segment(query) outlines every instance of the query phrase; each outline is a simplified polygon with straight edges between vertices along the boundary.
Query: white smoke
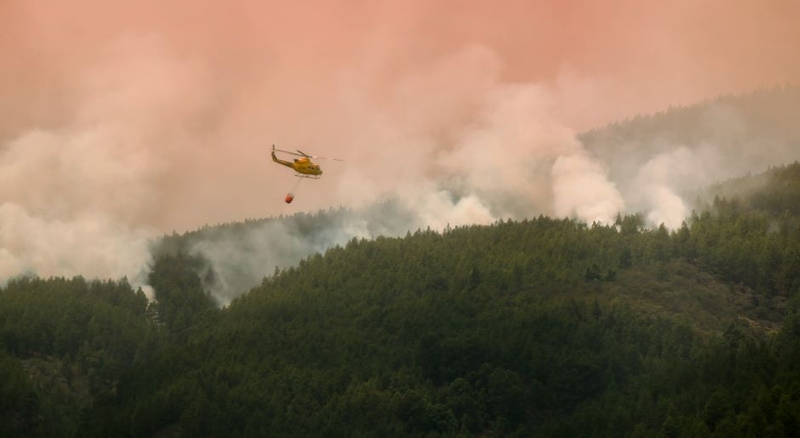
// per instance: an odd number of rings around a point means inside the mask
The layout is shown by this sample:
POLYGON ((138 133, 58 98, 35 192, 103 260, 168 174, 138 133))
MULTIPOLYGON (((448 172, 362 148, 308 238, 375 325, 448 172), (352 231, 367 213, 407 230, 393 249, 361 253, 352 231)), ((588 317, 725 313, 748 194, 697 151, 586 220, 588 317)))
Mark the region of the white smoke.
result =
POLYGON ((67 220, 33 216, 18 205, 4 202, 0 207, 0 278, 3 282, 18 275, 32 274, 45 277, 81 275, 88 278, 116 278, 127 277, 134 286, 142 286, 146 280, 147 263, 150 259, 149 240, 154 234, 143 229, 131 229, 118 221, 100 214, 86 213, 67 220))
POLYGON ((142 285, 149 255, 148 241, 157 235, 156 229, 137 223, 138 206, 148 197, 147 190, 141 185, 142 169, 136 166, 138 151, 108 148, 114 142, 115 134, 99 127, 88 127, 83 130, 56 132, 32 131, 5 145, 0 158, 0 200, 0 249, 0 282, 21 274, 33 273, 44 277, 83 275, 88 277, 115 278, 126 276, 135 285, 142 285))
POLYGON ((21 274, 35 274, 43 277, 80 275, 116 279, 126 276, 134 286, 144 286, 150 255, 148 245, 159 233, 157 226, 162 199, 169 197, 163 184, 178 163, 175 151, 185 137, 180 121, 197 108, 200 92, 185 69, 163 50, 162 42, 151 36, 116 41, 101 62, 83 71, 75 80, 74 107, 58 126, 24 130, 0 147, 0 282, 21 274))
MULTIPOLYGON (((308 239, 307 235, 274 222, 237 235, 196 241, 191 249, 208 257, 215 279, 215 293, 224 303, 274 270, 351 239, 403 234, 408 230, 491 223, 500 219, 521 219, 544 214, 610 224, 619 213, 645 212, 649 222, 676 228, 689 212, 684 192, 749 168, 753 161, 733 158, 745 148, 726 137, 699 147, 635 145, 629 156, 604 153, 584 146, 576 137, 576 128, 606 110, 592 110, 621 88, 611 80, 588 78, 571 71, 552 83, 510 81, 503 75, 507 59, 488 47, 472 44, 386 74, 379 65, 386 53, 356 53, 330 72, 297 76, 298 66, 269 51, 259 62, 212 65, 210 59, 182 53, 172 41, 156 33, 132 34, 112 39, 85 64, 60 72, 56 103, 45 102, 47 117, 29 119, 0 133, 0 282, 24 274, 127 278, 141 285, 150 259, 148 243, 160 234, 223 222, 347 206, 362 212, 308 239), (284 192, 296 181, 289 170, 269 163, 267 146, 275 142, 280 147, 346 159, 345 163, 321 161, 325 171, 322 180, 304 182, 291 206, 282 202, 284 192), (387 195, 403 207, 399 215, 379 211, 387 195)), ((736 112, 715 111, 707 122, 720 125, 723 138, 728 124, 742 124, 736 112)))
POLYGON ((585 222, 592 223, 610 224, 618 214, 624 211, 625 202, 613 183, 608 180, 605 172, 601 165, 583 155, 560 156, 556 161, 553 167, 552 172, 554 183, 555 203, 554 207, 557 215, 563 217, 576 217, 585 222))
MULTIPOLYGON (((796 146, 800 138, 800 132, 795 128, 772 127, 767 123, 766 128, 755 123, 759 119, 745 117, 741 108, 715 103, 694 112, 690 118, 685 118, 675 125, 677 115, 673 115, 672 126, 665 132, 656 131, 646 135, 629 143, 611 141, 607 144, 593 144, 604 163, 610 166, 609 178, 617 184, 626 203, 626 213, 643 213, 649 226, 656 227, 662 224, 672 230, 679 228, 691 212, 698 197, 711 185, 747 174, 764 172, 771 166, 785 165, 800 158, 800 151, 796 146), (677 133, 689 138, 684 132, 695 133, 693 141, 669 139, 661 135, 677 133)), ((771 123, 771 116, 761 116, 771 123)), ((639 122, 640 127, 647 124, 639 122)))
POLYGON ((652 158, 639 169, 635 182, 630 188, 635 191, 630 195, 638 201, 639 210, 645 212, 648 223, 657 226, 663 223, 668 229, 678 229, 691 210, 682 197, 692 190, 698 190, 707 180, 710 163, 706 163, 699 155, 684 146, 658 155, 652 158))
POLYGON ((539 214, 570 216, 583 220, 610 222, 625 206, 613 183, 608 180, 601 164, 584 150, 569 125, 560 90, 537 83, 508 83, 501 80, 503 61, 485 47, 468 46, 425 69, 417 69, 410 77, 398 79, 390 100, 375 104, 359 86, 363 80, 352 71, 339 79, 348 120, 360 122, 350 127, 355 136, 353 155, 367 158, 347 168, 338 183, 349 206, 359 200, 374 199, 388 191, 397 193, 410 208, 429 221, 430 226, 440 229, 447 224, 488 223, 505 218, 519 219, 539 214), (570 178, 591 182, 592 186, 577 190, 570 178))

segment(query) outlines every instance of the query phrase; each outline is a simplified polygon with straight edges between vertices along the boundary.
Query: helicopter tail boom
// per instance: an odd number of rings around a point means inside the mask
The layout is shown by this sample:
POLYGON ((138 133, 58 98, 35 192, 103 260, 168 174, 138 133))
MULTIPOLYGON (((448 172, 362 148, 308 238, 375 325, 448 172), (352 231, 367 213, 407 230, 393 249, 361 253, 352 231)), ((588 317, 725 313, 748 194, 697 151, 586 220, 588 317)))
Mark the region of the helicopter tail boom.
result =
POLYGON ((288 161, 282 160, 278 158, 277 157, 275 152, 277 152, 273 144, 273 149, 271 153, 272 160, 277 163, 294 169, 294 167, 292 163, 288 161))

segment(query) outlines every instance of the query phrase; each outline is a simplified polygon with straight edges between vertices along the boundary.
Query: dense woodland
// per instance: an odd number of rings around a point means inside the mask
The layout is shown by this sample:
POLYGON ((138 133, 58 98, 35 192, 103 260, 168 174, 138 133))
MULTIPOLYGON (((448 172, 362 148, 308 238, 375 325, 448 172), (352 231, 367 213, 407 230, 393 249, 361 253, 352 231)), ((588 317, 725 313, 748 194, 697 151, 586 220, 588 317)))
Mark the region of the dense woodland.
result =
MULTIPOLYGON (((610 226, 544 217, 435 231, 421 229, 396 238, 357 239, 301 260, 296 266, 277 270, 259 285, 221 308, 206 289, 208 269, 202 254, 186 252, 180 236, 170 236, 156 253, 149 279, 158 301, 152 302, 125 281, 22 278, 10 280, 0 293, 0 436, 92 437, 273 436, 477 436, 800 437, 800 164, 796 163, 727 183, 751 186, 746 195, 709 197, 677 231, 647 227, 640 215, 621 216, 610 226)), ((300 217, 310 232, 338 211, 300 217)))

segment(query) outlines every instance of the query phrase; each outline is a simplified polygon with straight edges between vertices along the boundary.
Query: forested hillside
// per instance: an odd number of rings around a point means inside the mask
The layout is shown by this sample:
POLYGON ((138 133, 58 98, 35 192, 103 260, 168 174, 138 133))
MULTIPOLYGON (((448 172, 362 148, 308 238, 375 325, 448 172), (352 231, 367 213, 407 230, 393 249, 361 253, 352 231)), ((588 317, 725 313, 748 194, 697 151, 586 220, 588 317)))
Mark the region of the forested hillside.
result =
POLYGON ((611 227, 543 217, 435 231, 419 230, 402 238, 354 239, 264 279, 261 285, 220 309, 201 284, 203 259, 176 246, 157 255, 150 278, 159 302, 148 304, 144 294, 123 283, 54 278, 13 280, 0 291, 0 366, 3 370, 0 436, 371 436, 794 436, 800 433, 800 216, 800 164, 795 163, 758 176, 762 185, 745 197, 714 199, 678 230, 647 229, 639 216, 623 216, 611 227))
POLYGON ((354 236, 398 236, 406 233, 410 227, 415 228, 420 225, 412 213, 394 199, 388 199, 356 210, 341 208, 313 213, 303 213, 206 227, 190 232, 165 236, 155 243, 152 251, 156 259, 165 256, 174 256, 180 253, 198 255, 195 269, 200 276, 203 287, 212 293, 221 304, 226 304, 235 297, 258 285, 263 277, 270 274, 277 268, 287 268, 294 265, 311 254, 324 252, 328 248, 344 244, 354 236))

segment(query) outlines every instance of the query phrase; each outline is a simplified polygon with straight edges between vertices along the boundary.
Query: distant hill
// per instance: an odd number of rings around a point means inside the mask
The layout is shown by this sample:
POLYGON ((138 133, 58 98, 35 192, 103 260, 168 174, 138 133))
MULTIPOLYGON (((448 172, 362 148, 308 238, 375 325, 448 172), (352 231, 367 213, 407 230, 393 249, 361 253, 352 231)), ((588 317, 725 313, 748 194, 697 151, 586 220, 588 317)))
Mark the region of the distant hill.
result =
POLYGON ((738 95, 724 96, 695 105, 684 107, 676 107, 651 115, 642 115, 581 134, 579 138, 587 150, 606 166, 610 178, 628 202, 628 212, 645 211, 652 207, 654 192, 665 189, 690 202, 697 196, 697 192, 708 186, 748 174, 759 174, 773 167, 784 165, 800 160, 800 91, 800 87, 785 86, 738 95))
MULTIPOLYGON (((612 176, 622 176, 624 166, 640 167, 653 157, 680 147, 696 150, 712 145, 722 151, 735 153, 754 159, 762 167, 758 172, 765 170, 769 166, 787 164, 798 159, 797 153, 800 148, 800 124, 797 116, 800 112, 800 86, 785 86, 768 89, 763 89, 740 95, 726 95, 687 107, 673 107, 654 114, 637 116, 582 133, 578 138, 590 151, 610 166, 612 176)), ((730 176, 739 176, 742 172, 737 169, 730 176)))

